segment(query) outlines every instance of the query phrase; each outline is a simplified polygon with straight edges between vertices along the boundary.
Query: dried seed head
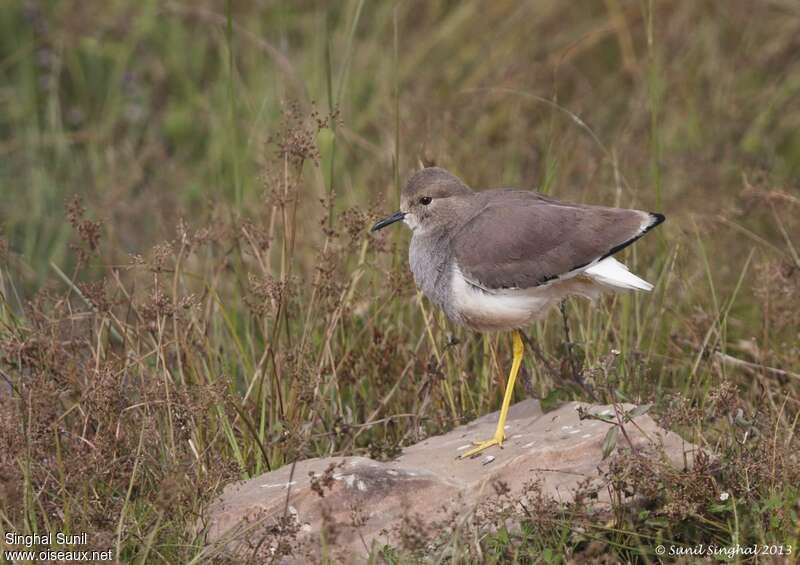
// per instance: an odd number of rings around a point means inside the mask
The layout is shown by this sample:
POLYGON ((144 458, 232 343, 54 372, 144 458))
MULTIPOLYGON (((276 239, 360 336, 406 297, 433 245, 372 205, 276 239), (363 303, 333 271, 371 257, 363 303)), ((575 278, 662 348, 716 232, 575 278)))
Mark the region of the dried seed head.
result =
POLYGON ((275 313, 280 305, 290 298, 289 285, 287 281, 281 281, 270 275, 257 276, 251 272, 248 276, 248 284, 250 292, 252 296, 245 297, 245 302, 251 310, 261 317, 275 313))
POLYGON ((163 242, 153 246, 151 253, 150 267, 151 271, 157 273, 164 272, 167 268, 170 261, 174 256, 173 246, 173 242, 163 242))
POLYGON ((67 219, 77 233, 80 239, 88 249, 71 243, 70 247, 76 254, 79 266, 87 263, 91 254, 97 254, 101 235, 102 222, 94 221, 84 218, 85 212, 80 196, 74 195, 71 199, 67 200, 65 204, 67 219))
POLYGON ((83 295, 98 312, 105 313, 109 312, 112 306, 112 302, 108 298, 106 294, 106 280, 104 279, 99 281, 78 283, 78 287, 83 295))

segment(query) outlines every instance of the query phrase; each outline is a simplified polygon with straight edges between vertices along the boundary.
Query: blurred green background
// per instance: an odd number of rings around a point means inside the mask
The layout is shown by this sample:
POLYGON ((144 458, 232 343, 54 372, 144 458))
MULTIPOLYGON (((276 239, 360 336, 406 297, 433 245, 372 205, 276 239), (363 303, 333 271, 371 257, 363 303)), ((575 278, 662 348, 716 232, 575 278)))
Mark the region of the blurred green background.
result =
POLYGON ((401 183, 423 163, 445 166, 475 188, 514 186, 536 188, 560 199, 664 212, 668 222, 622 255, 627 264, 657 287, 653 293, 610 296, 593 308, 579 300, 528 331, 543 353, 527 355, 518 393, 539 397, 547 407, 567 399, 652 403, 661 422, 720 454, 719 467, 694 476, 658 475, 660 490, 644 514, 617 514, 611 528, 588 515, 562 516, 548 534, 495 541, 483 548, 497 560, 586 553, 590 539, 574 533, 579 522, 616 562, 651 557, 654 538, 691 543, 796 542, 800 472, 796 428, 800 406, 800 2, 790 0, 673 2, 664 0, 538 1, 163 1, 5 0, 0 11, 0 358, 8 388, 0 388, 0 439, 8 437, 0 462, 2 525, 22 532, 57 527, 106 535, 118 558, 178 562, 206 558, 194 519, 224 484, 300 458, 341 453, 391 457, 404 446, 497 408, 510 355, 505 339, 454 328, 416 293, 405 260, 408 232, 400 228, 369 236, 371 221, 396 209, 401 183), (594 386, 594 395, 574 385, 575 372, 594 386), (720 505, 715 487, 733 495, 720 505))
POLYGON ((79 192, 106 223, 114 249, 134 253, 171 234, 176 216, 202 214, 209 200, 227 202, 240 212, 258 200, 263 189, 259 175, 265 140, 276 127, 282 104, 293 101, 325 111, 340 108, 342 125, 321 140, 323 162, 304 194, 310 210, 332 185, 337 208, 395 198, 395 162, 401 182, 423 157, 454 170, 475 187, 506 185, 538 186, 562 198, 663 208, 674 224, 693 214, 706 229, 735 205, 744 172, 769 171, 770 181, 781 186, 800 175, 798 8, 794 2, 675 2, 607 0, 603 2, 255 2, 7 2, 0 15, 0 107, 2 223, 13 250, 25 257, 37 285, 48 272, 47 260, 65 261, 67 229, 61 215, 64 198, 79 192), (567 112, 581 117, 582 127, 567 112))

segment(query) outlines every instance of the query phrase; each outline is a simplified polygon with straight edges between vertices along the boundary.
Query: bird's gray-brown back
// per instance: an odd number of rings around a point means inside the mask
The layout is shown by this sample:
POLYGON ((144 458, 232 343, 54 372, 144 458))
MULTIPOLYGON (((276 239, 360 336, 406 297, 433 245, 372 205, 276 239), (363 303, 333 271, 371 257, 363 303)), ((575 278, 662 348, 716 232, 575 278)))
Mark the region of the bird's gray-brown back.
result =
POLYGON ((546 198, 534 192, 509 189, 499 189, 476 193, 472 213, 466 215, 451 235, 451 251, 463 274, 477 285, 487 289, 514 288, 529 288, 541 285, 560 276, 616 253, 640 237, 649 229, 660 222, 663 217, 642 211, 565 203, 546 198))

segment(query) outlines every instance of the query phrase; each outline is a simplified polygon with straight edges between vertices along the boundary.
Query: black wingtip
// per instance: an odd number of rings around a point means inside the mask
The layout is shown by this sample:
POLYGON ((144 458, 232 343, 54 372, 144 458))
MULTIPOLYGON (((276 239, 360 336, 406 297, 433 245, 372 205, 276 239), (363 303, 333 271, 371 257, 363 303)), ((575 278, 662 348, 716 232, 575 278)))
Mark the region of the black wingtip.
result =
POLYGON ((664 222, 666 218, 664 214, 651 212, 649 214, 653 220, 648 229, 651 229, 655 227, 664 222))
POLYGON ((632 244, 654 228, 665 221, 665 215, 659 213, 647 212, 650 216, 652 220, 651 223, 644 228, 635 236, 619 245, 616 246, 607 253, 601 257, 598 261, 613 255, 632 244))

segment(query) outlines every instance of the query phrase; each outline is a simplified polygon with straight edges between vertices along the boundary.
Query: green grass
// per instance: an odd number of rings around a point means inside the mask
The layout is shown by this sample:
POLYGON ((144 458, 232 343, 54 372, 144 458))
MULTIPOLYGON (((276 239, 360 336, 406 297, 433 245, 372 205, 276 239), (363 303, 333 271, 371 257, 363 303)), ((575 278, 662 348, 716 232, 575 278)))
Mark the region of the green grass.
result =
MULTIPOLYGON (((377 216, 396 209, 401 184, 422 160, 448 167, 476 188, 501 185, 534 186, 561 199, 663 211, 669 221, 623 255, 635 272, 658 285, 652 294, 611 296, 592 307, 578 300, 567 303, 570 347, 559 311, 528 331, 546 359, 526 353, 527 386, 548 404, 587 396, 571 379, 572 365, 580 369, 600 401, 654 402, 653 414, 687 439, 720 454, 717 468, 681 476, 653 467, 654 484, 628 484, 650 502, 641 512, 617 508, 609 515, 545 506, 536 520, 503 506, 520 528, 493 532, 489 522, 440 546, 442 560, 475 560, 475 534, 486 560, 555 563, 604 556, 613 561, 653 561, 656 543, 798 543, 798 461, 800 236, 798 180, 800 176, 800 63, 795 55, 800 22, 792 4, 621 2, 574 4, 552 2, 269 3, 261 8, 237 2, 115 2, 98 12, 79 2, 43 3, 12 0, 0 15, 0 532, 89 531, 97 548, 112 548, 123 562, 206 560, 197 517, 223 485, 302 458, 337 453, 392 457, 401 447, 498 408, 502 392, 497 383, 511 359, 508 339, 455 328, 416 292, 405 261, 408 234, 399 229, 373 237, 366 230, 377 216), (86 214, 67 219, 65 202, 80 195, 86 214), (99 244, 94 248, 91 222, 101 222, 99 244)), ((392 562, 413 560, 414 547, 393 547, 374 558, 392 562)))

